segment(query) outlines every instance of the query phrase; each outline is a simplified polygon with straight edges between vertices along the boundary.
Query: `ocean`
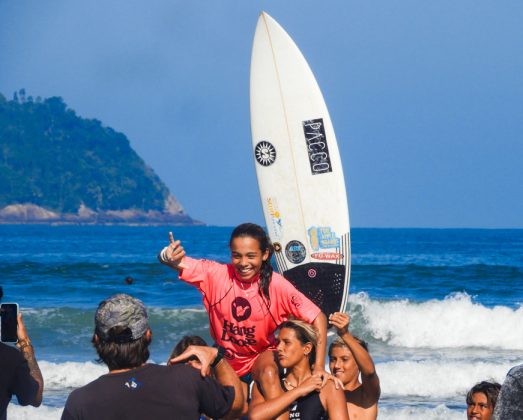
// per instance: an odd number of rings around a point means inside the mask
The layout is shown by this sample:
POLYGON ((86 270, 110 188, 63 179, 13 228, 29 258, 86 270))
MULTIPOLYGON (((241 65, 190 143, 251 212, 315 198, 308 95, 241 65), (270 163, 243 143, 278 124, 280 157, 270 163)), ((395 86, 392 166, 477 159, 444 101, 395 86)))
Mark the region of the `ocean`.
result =
MULTIPOLYGON (((380 419, 465 419, 465 395, 468 389, 481 380, 502 381, 510 367, 523 362, 523 230, 431 229, 353 229, 351 233, 352 245, 352 267, 349 303, 352 332, 368 342, 381 383, 380 419)), ((125 292, 142 299, 149 309, 153 341, 151 348, 151 361, 164 363, 176 342, 185 334, 198 334, 209 340, 208 321, 198 292, 177 280, 177 273, 157 263, 156 254, 167 242, 169 229, 182 241, 188 255, 225 262, 229 261, 228 240, 232 228, 220 227, 49 226, 32 225, 0 225, 0 283, 4 289, 4 302, 18 302, 45 380, 44 403, 39 409, 11 404, 7 412, 10 419, 59 419, 65 400, 70 392, 106 372, 106 367, 95 362, 96 355, 91 345, 94 312, 99 302, 112 294, 125 292), (135 280, 130 286, 124 282, 127 275, 135 280)))

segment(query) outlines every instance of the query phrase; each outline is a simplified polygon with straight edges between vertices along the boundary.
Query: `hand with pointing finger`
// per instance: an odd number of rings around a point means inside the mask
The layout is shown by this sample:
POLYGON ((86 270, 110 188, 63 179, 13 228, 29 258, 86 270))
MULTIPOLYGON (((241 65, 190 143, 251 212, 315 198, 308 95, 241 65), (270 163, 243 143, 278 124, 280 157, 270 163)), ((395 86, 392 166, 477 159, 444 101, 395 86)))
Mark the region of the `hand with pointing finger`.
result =
POLYGON ((182 243, 178 240, 175 241, 172 232, 169 232, 169 245, 161 250, 158 256, 159 261, 163 264, 167 265, 174 269, 181 270, 185 267, 182 262, 182 261, 185 256, 185 251, 181 244, 182 243))

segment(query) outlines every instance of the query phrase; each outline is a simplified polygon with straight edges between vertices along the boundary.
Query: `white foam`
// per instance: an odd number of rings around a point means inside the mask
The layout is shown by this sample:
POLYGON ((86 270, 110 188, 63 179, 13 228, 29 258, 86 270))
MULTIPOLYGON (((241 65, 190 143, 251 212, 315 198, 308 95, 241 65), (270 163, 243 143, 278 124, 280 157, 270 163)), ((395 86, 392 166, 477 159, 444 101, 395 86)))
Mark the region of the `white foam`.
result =
POLYGON ((381 301, 371 299, 364 292, 349 296, 352 317, 363 317, 364 333, 391 346, 414 348, 451 348, 474 347, 494 349, 523 350, 523 306, 516 309, 503 306, 497 306, 490 308, 474 302, 470 296, 464 293, 453 294, 441 300, 431 300, 419 303, 407 300, 381 301))
POLYGON ((452 410, 444 405, 439 405, 433 408, 420 407, 384 408, 380 408, 378 418, 385 420, 417 420, 421 419, 434 420, 463 420, 466 416, 465 410, 452 410))
POLYGON ((481 362, 469 363, 465 361, 431 361, 401 361, 376 364, 376 370, 379 377, 383 396, 393 399, 400 397, 423 397, 423 399, 454 399, 465 403, 465 396, 468 390, 475 384, 484 380, 494 381, 502 383, 508 371, 513 365, 509 363, 501 363, 497 364, 481 362))
POLYGON ((13 404, 9 404, 7 411, 7 418, 10 420, 59 420, 61 416, 63 409, 62 407, 58 408, 50 407, 43 405, 37 408, 29 406, 23 407, 13 404))
POLYGON ((39 361, 39 365, 41 369, 45 385, 45 390, 49 391, 54 390, 60 390, 76 388, 83 386, 104 374, 108 373, 108 368, 104 365, 91 362, 73 362, 55 363, 44 361, 39 361))

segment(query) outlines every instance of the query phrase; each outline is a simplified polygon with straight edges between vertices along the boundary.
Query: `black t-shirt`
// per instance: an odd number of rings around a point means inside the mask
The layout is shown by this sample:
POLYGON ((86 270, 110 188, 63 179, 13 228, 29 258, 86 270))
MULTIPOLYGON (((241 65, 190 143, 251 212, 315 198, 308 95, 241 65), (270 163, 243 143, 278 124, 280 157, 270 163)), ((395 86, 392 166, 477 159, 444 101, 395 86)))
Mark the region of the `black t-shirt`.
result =
POLYGON ((198 369, 185 365, 166 366, 151 364, 147 364, 141 367, 124 372, 104 375, 83 387, 73 391, 68 398, 62 416, 62 420, 104 420, 115 419, 119 420, 144 419, 199 419, 200 412, 215 418, 223 417, 229 410, 234 399, 234 388, 221 385, 212 378, 202 378, 198 369))
POLYGON ((38 391, 38 383, 32 378, 27 362, 21 353, 16 348, 0 343, 0 420, 5 420, 7 407, 13 395, 15 394, 20 405, 27 405, 33 403, 38 391))

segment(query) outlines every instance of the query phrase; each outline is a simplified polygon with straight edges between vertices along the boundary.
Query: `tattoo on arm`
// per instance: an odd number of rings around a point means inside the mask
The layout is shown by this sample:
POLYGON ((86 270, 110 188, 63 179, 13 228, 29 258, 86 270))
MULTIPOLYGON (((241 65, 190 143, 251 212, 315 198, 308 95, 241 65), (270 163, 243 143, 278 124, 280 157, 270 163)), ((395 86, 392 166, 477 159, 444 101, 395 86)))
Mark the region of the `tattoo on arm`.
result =
POLYGON ((21 351, 28 364, 30 372, 31 377, 38 383, 38 391, 34 403, 35 406, 39 406, 42 401, 44 381, 43 382, 43 377, 38 364, 35 357, 34 350, 32 346, 27 346, 21 351))

